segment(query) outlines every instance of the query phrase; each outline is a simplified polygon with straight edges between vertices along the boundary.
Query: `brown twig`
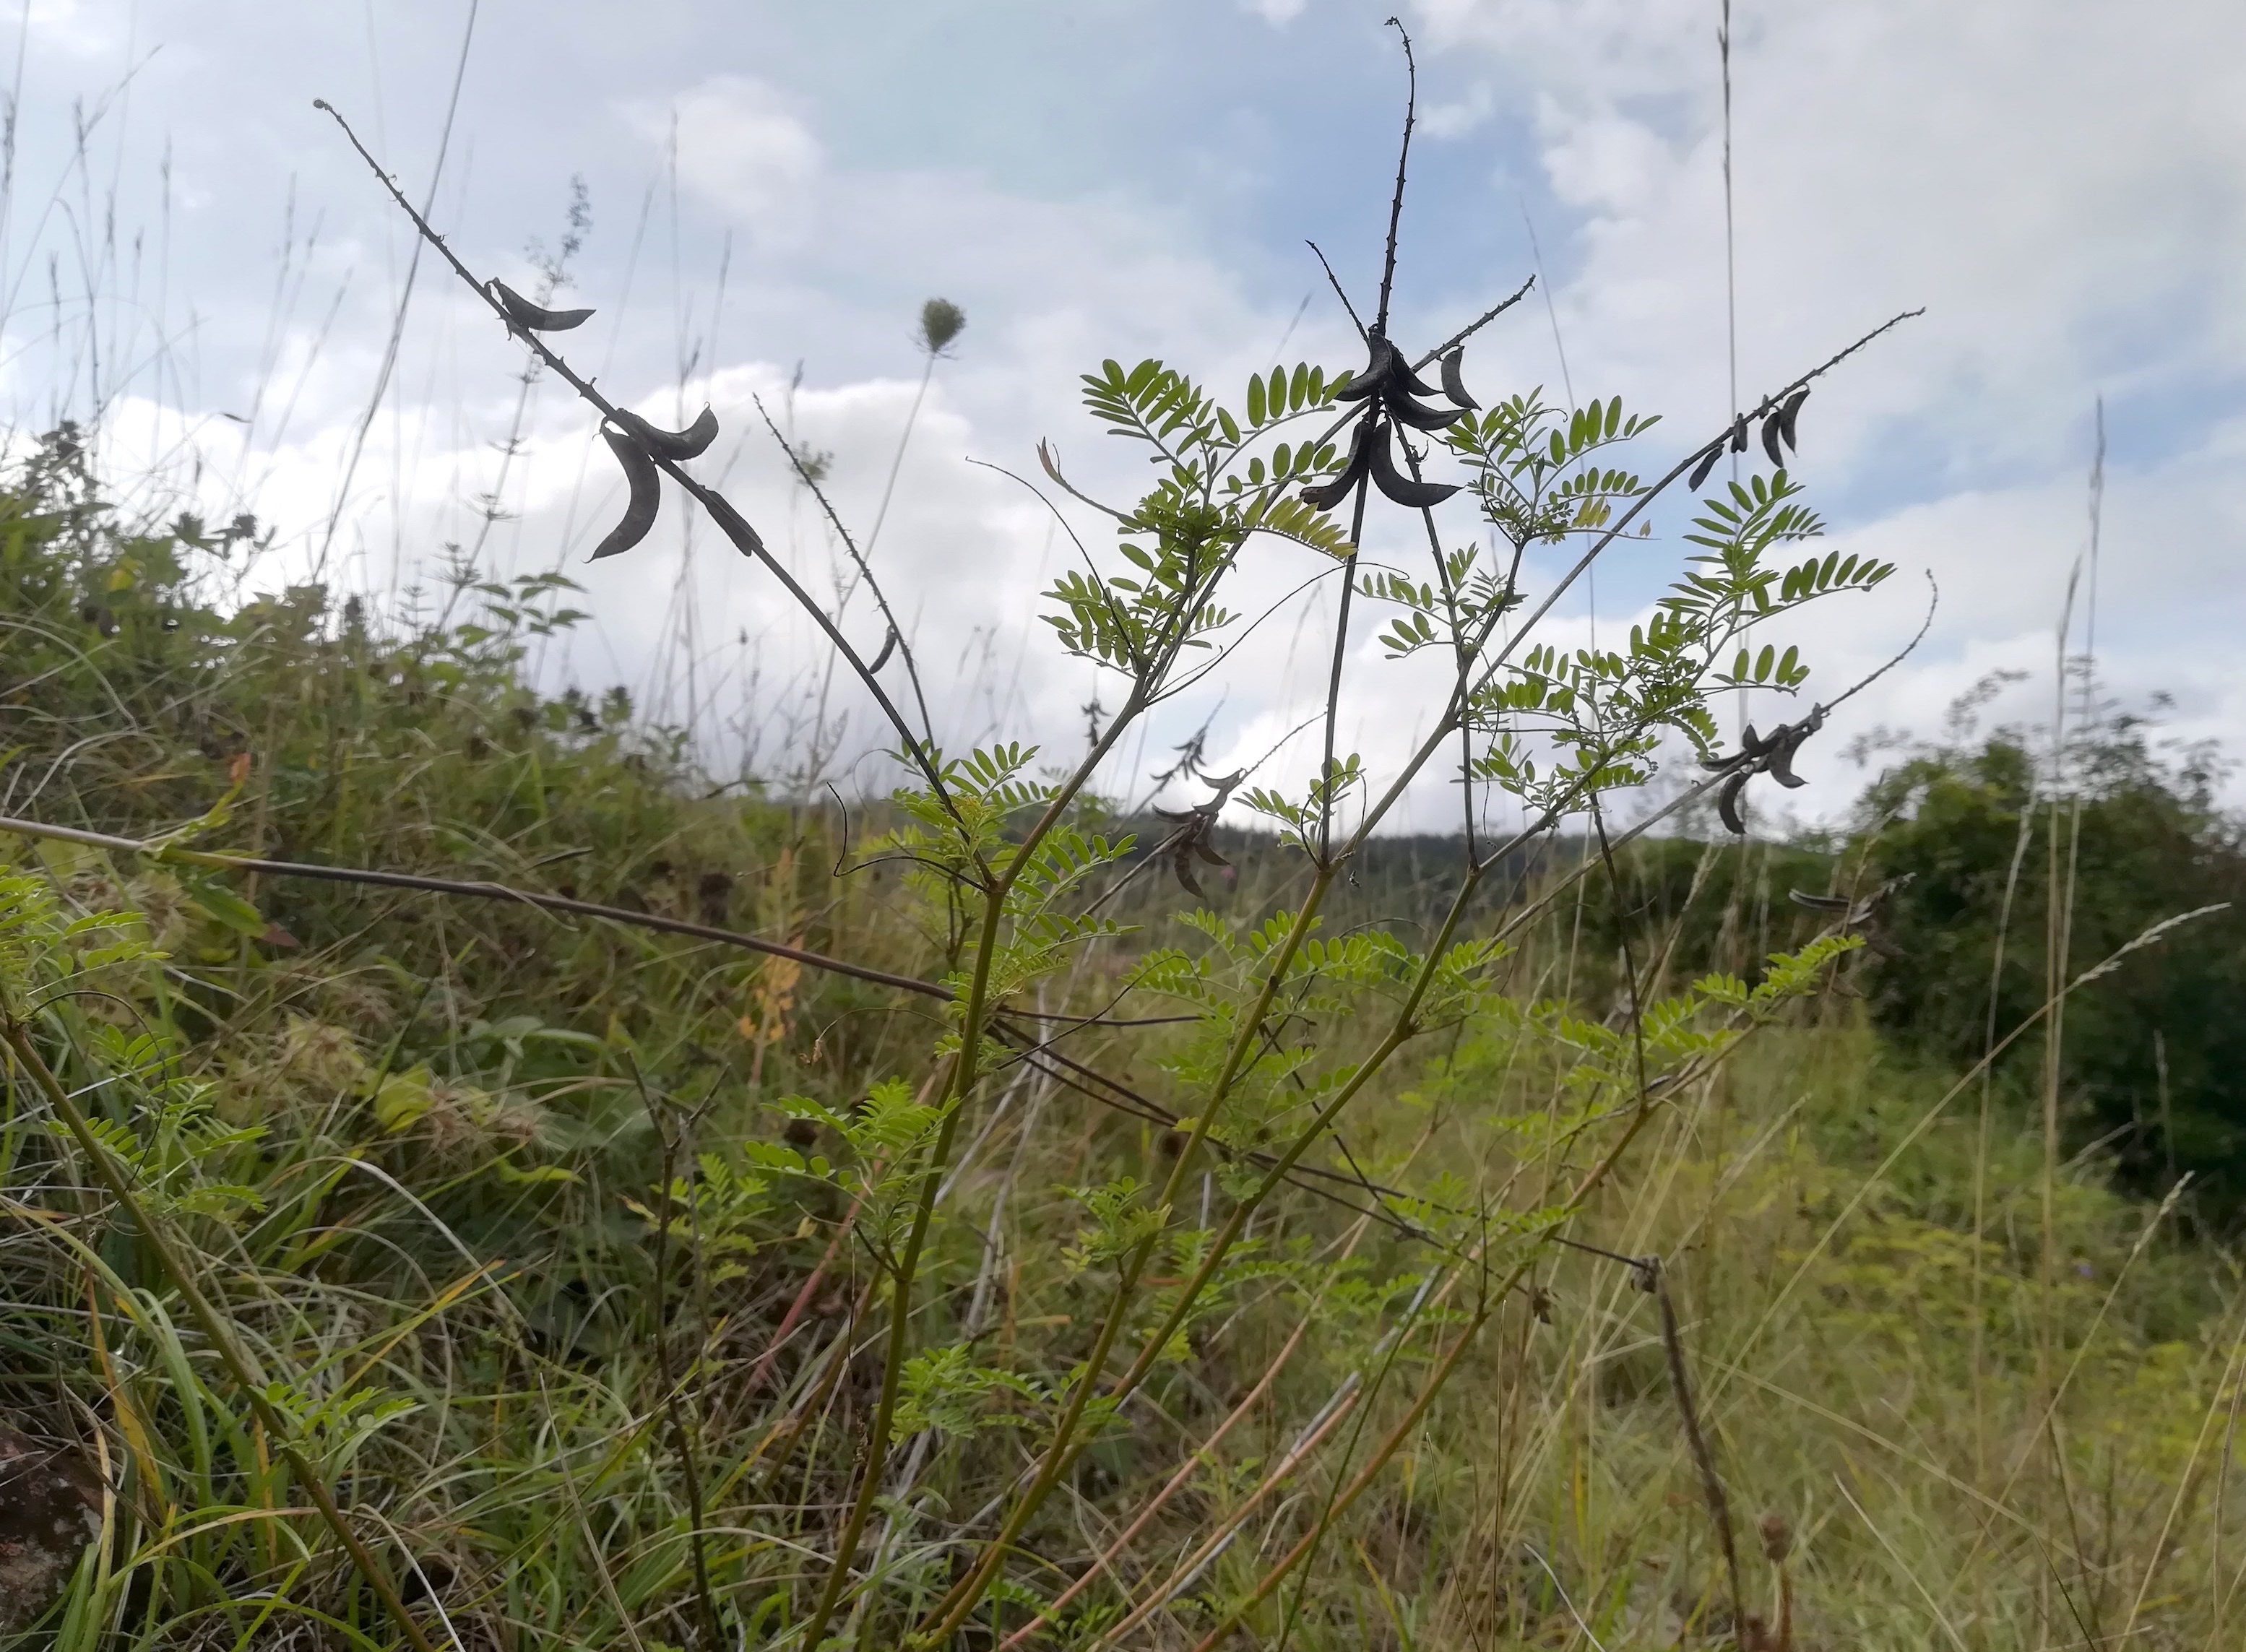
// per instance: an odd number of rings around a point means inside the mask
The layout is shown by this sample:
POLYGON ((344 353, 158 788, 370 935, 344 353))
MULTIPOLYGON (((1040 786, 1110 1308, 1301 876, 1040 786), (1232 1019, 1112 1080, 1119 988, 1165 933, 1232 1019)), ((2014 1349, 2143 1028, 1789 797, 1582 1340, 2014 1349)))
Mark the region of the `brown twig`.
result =
POLYGON ((485 881, 449 879, 372 869, 332 867, 208 852, 0 815, 0 833, 69 842, 213 870, 246 872, 507 901, 699 939, 788 959, 805 966, 947 1001, 955 995, 942 984, 882 970, 721 928, 485 881))
POLYGON ((1522 300, 1535 285, 1536 277, 1531 275, 1518 289, 1412 363, 1415 372, 1465 342, 1481 329, 1522 300))
POLYGON ((653 1341, 658 1374, 665 1390, 668 1419, 689 1505, 689 1547, 704 1652, 718 1652, 723 1639, 708 1567, 704 1534, 705 1510, 693 1430, 689 1426, 683 1401, 683 1383, 673 1369, 669 1318, 669 1245, 678 1152, 688 1145, 684 1127, 675 1136, 664 1118, 665 1109, 650 1092, 636 1061, 630 1070, 649 1123, 657 1133, 660 1148, 659 1215, 654 1241, 653 1341))
POLYGON ((1638 1283, 1656 1297, 1668 1370, 1687 1443, 1699 1476, 1701 1489, 1725 1565, 1730 1588, 1734 1634, 1744 1634, 1747 1616, 1733 1525, 1725 1491, 1704 1431, 1692 1394, 1680 1331, 1659 1257, 1646 1257, 1638 1263, 1638 1283))

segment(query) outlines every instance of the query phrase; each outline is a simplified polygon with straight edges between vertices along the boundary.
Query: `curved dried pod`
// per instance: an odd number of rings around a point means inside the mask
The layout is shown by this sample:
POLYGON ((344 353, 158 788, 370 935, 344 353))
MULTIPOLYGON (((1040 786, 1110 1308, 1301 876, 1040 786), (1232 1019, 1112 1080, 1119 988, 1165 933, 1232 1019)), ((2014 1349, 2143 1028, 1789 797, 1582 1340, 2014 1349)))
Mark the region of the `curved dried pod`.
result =
POLYGON ((1411 394, 1423 396, 1433 394, 1436 387, 1423 382, 1392 343, 1384 338, 1380 341, 1394 360, 1390 376, 1392 384, 1411 394))
POLYGON ((1335 399, 1344 402, 1364 400, 1378 393, 1388 383, 1398 363, 1395 352, 1384 340, 1375 340, 1369 364, 1364 371, 1350 377, 1333 391, 1335 399))
POLYGON ((765 547, 760 536, 723 495, 705 489, 698 497, 714 522, 742 554, 753 557, 764 554, 765 547))
POLYGON ((1725 451, 1725 444, 1721 439, 1704 451, 1698 463, 1688 479, 1688 488, 1697 491, 1705 482, 1725 451))
POLYGON ((1797 448, 1795 426, 1800 410, 1810 393, 1809 388, 1806 386, 1792 394, 1777 411, 1776 418, 1785 445, 1790 449, 1797 448))
POLYGON ((512 325, 527 331, 538 332, 568 330, 581 325, 596 313, 589 308, 557 310, 546 309, 531 303, 495 278, 489 282, 489 289, 512 325))
POLYGON ((1743 836, 1746 828, 1739 810, 1739 799, 1744 790, 1748 776, 1745 769, 1734 773, 1726 779, 1719 794, 1718 811, 1725 826, 1735 836, 1743 836))
POLYGON ((1775 467, 1782 467, 1786 459, 1780 444, 1784 428, 1776 412, 1764 419, 1761 431, 1761 443, 1771 464, 1775 467))
POLYGON ((1448 429, 1467 413, 1463 407, 1439 409, 1424 406, 1392 384, 1382 398, 1382 405, 1392 418, 1398 422, 1426 432, 1439 432, 1448 429))
POLYGON ((1378 420, 1370 417, 1360 423, 1353 437, 1350 456, 1341 473, 1328 482, 1302 487, 1299 497, 1305 502, 1320 510, 1331 510, 1367 477, 1371 462, 1371 440, 1378 428, 1378 420))
POLYGON ((1388 438, 1385 431, 1372 444, 1369 458, 1370 474, 1373 483, 1389 500, 1409 509, 1425 509, 1443 503, 1460 490, 1460 485, 1426 482, 1408 478, 1397 469, 1388 438))
POLYGON ((680 461, 698 457, 712 445, 720 430, 713 411, 706 405, 698 417, 684 429, 675 432, 653 426, 639 416, 619 409, 616 422, 650 452, 662 458, 680 461))
POLYGON ((625 515, 594 551, 589 560, 597 561, 631 549, 646 538, 657 520, 661 497, 661 472, 647 451, 631 436, 616 430, 604 429, 602 434, 624 469, 630 487, 625 515))
POLYGON ((1445 395, 1460 409, 1475 410, 1480 405, 1465 388, 1462 375, 1463 344, 1451 350, 1441 360, 1441 384, 1445 395))

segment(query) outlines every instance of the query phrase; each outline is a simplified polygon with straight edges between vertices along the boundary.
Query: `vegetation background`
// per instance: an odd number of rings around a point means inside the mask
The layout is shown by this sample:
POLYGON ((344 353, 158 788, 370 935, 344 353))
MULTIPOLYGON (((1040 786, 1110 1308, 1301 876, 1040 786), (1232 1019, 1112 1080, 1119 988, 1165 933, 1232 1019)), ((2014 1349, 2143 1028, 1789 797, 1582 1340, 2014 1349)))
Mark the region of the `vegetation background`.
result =
MULTIPOLYGON (((63 424, 23 446, 0 505, 0 816, 119 840, 486 884, 670 923, 671 932, 507 900, 248 874, 50 834, 11 838, 4 937, 14 1047, 4 1122, 7 1451, 49 1476, 8 1542, 57 1513, 95 1536, 7 1596, 12 1629, 55 1646, 395 1646, 400 1632, 303 1489, 328 1485, 436 1645, 757 1647, 804 1638, 880 1403, 886 1241, 812 1157, 870 1165, 937 1064, 943 1010, 909 989, 957 967, 958 924, 894 851, 908 812, 826 790, 841 736, 818 702, 735 764, 608 683, 565 684, 544 661, 588 600, 559 575, 495 578, 464 545, 444 581, 396 603, 311 581, 259 594, 238 577, 263 530, 115 500, 82 432, 63 424), (862 967, 854 977, 677 930, 696 925, 862 967), (37 1062, 88 1115, 92 1142, 63 1131, 37 1062)), ((1163 1374, 1075 1460, 958 1645, 1197 1646, 1236 1619, 1243 1643, 1346 1646, 2226 1646, 2237 1615, 2232 1438, 2246 1329, 2229 1245, 2246 1203, 2235 1025, 2239 826, 2220 806, 2221 758, 2105 702, 2086 658, 2058 660, 2052 726, 1984 726, 1970 696, 1938 738, 1879 750, 1849 821, 1784 842, 1730 840, 1705 813, 1609 854, 1587 825, 1507 858, 1474 899, 1485 925, 1524 919, 1488 1002, 1378 1077, 1351 1115, 1345 1146, 1257 1211, 1242 1268, 1163 1374), (1501 1214, 1585 1059, 1712 975, 1750 988, 1832 922, 1792 893, 1840 900, 1869 943, 1677 1094, 1488 1322, 1431 1240, 1501 1214)), ((887 1646, 954 1590, 1054 1394, 1018 1372, 1068 1373, 1101 1306, 1087 1275, 1100 1189, 1161 1180, 1193 1124, 1160 1103, 1192 1057, 1184 1030, 1081 1025, 1055 1058, 1007 1067, 943 1176, 929 1345, 973 1357, 911 1368, 853 1594, 825 1631, 847 1645, 887 1646)), ((1309 868, 1275 833, 1219 828, 1194 900, 1174 882, 1173 822, 1126 797, 1086 800, 1084 831, 1133 837, 1100 935, 1037 1009, 1093 1013, 1149 954, 1298 908, 1309 868)), ((1371 839, 1324 909, 1330 934, 1433 932, 1460 887, 1458 840, 1371 839)), ((1353 1061, 1378 1029, 1346 1003, 1296 1016, 1304 1045, 1353 1061)), ((1202 1209, 1237 1190, 1216 1166, 1198 1180, 1202 1209)))

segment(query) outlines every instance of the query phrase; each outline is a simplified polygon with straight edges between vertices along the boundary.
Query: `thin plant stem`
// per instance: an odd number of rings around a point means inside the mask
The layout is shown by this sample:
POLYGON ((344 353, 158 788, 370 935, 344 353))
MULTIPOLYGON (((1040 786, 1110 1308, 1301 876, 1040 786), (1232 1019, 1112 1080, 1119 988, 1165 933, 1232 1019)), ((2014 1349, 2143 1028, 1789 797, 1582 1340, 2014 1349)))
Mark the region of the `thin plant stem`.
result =
POLYGON ((928 350, 922 377, 899 438, 874 521, 868 533, 864 553, 869 558, 888 513, 907 449, 929 385, 939 351, 928 350))
POLYGON ((841 1600, 886 1467, 896 1400, 909 1351, 911 1296, 939 1189, 944 1179, 961 1115, 977 1081, 991 972, 1011 890, 1045 840, 1147 704, 1142 684, 1136 684, 1113 724, 1070 778, 1056 789, 1044 812, 1024 837, 1004 871, 983 892, 977 947, 960 1016, 960 1050, 953 1064, 945 1112, 920 1173, 920 1188, 909 1233, 894 1275, 890 1329, 875 1412, 868 1428, 859 1483, 825 1581, 800 1642, 807 1652, 815 1652, 841 1600))
POLYGON ((669 1316, 669 1245, 680 1139, 674 1137, 635 1061, 630 1063, 631 1075, 649 1122, 657 1133, 660 1148, 660 1216, 654 1239, 653 1341, 658 1373, 664 1390, 669 1423, 688 1501, 690 1557, 704 1652, 717 1652, 722 1642, 718 1611, 709 1574, 704 1533, 704 1506, 695 1439, 683 1405, 683 1383, 674 1370, 669 1316))
MULTIPOLYGON (((849 642, 835 621, 766 546, 762 539, 724 495, 691 477, 677 460, 650 452, 650 460, 698 502, 736 549, 766 569, 825 636, 829 645, 858 677, 890 726, 903 738, 906 754, 938 798, 949 802, 949 790, 922 736, 907 723, 861 655, 849 642)), ((423 239, 440 253, 460 279, 476 291, 500 320, 551 370, 607 420, 626 429, 618 407, 534 334, 514 325, 499 299, 466 265, 369 153, 341 114, 322 99, 314 106, 329 113, 400 208, 406 213, 423 239)))
POLYGON ((1743 1633, 1746 1620, 1746 1598, 1738 1557, 1735 1530, 1725 1490, 1703 1428, 1692 1390, 1678 1319, 1663 1269, 1657 1261, 1648 1261, 1643 1269, 1657 1302, 1666 1366, 1688 1446, 1699 1477, 1701 1490, 1725 1564, 1729 1586, 1734 1635, 1743 1633))

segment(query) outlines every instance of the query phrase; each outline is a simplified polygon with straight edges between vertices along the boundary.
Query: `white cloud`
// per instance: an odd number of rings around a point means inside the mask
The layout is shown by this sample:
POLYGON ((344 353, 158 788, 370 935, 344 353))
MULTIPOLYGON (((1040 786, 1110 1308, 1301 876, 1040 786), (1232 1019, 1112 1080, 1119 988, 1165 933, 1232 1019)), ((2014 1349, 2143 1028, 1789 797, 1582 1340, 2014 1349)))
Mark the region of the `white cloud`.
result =
MULTIPOLYGON (((1737 45, 1740 354, 1743 388, 1780 382, 1895 309, 1930 312, 1820 384, 1802 422, 1803 475, 1834 502, 1836 547, 1893 557, 1905 570, 1876 600, 1804 616, 1798 633, 1831 688, 1875 666, 1916 626, 1930 567, 1945 594, 1922 655, 1849 704, 1802 765, 1819 783, 1797 805, 1838 804, 1855 788, 1838 752, 1878 722, 1928 728, 1991 663, 2025 663, 2046 674, 2067 570, 2085 542, 2083 472, 2093 398, 2107 394, 2116 423, 2099 624, 2117 691, 2178 693, 2177 728, 2246 731, 2246 670, 2232 665, 2246 377, 2246 55, 2229 0, 2184 0, 2156 14, 2086 0, 1840 0, 1812 9, 1739 3, 1737 45), (2142 427, 2160 420, 2168 455, 2150 458, 2142 427)), ((1222 221, 1134 148, 1040 157, 1033 183, 963 159, 963 118, 922 153, 866 134, 889 114, 828 83, 815 100, 730 66, 792 60, 734 50, 749 26, 719 8, 680 8, 693 50, 615 66, 642 37, 619 43, 611 17, 573 10, 556 37, 581 42, 586 83, 605 90, 577 103, 548 95, 540 74, 480 58, 439 214, 479 269, 510 270, 532 177, 556 194, 579 153, 609 160, 573 357, 656 417, 708 393, 727 434, 706 466, 792 564, 825 581, 831 553, 817 513, 790 481, 747 401, 778 411, 800 357, 796 429, 834 454, 834 492, 846 520, 871 520, 916 384, 909 335, 920 300, 942 293, 970 318, 957 359, 938 370, 876 561, 920 636, 948 738, 971 738, 996 723, 1065 745, 1097 686, 1034 620, 1031 596, 1070 546, 1035 499, 968 456, 1034 472, 1034 442, 1055 439, 1072 476, 1126 498, 1146 472, 1076 405, 1075 374, 1111 355, 1160 354, 1228 392, 1269 362, 1300 287, 1269 288, 1302 224, 1228 196, 1222 221), (677 137, 680 229, 652 220, 629 270, 633 213, 677 137), (741 237, 722 329, 708 341, 716 241, 741 237)), ((1512 197, 1525 160, 1501 112, 1528 111, 1532 154, 1560 211, 1536 207, 1569 365, 1580 395, 1619 391, 1670 418, 1638 460, 1644 468, 1711 433, 1727 413, 1713 10, 1704 0, 1420 0, 1425 132, 1449 140, 1444 167, 1491 146, 1488 173, 1506 180, 1462 205, 1517 229, 1512 197)), ((181 174, 217 203, 178 221, 206 238, 223 223, 194 346, 206 383, 181 370, 164 407, 120 408, 111 438, 137 465, 190 449, 276 520, 322 525, 382 353, 405 242, 351 160, 306 186, 329 229, 300 309, 269 323, 240 253, 298 153, 276 115, 243 112, 221 148, 180 114, 181 174), (211 411, 267 398, 247 445, 211 411), (335 335, 321 341, 328 294, 350 283, 335 335)), ((690 561, 675 501, 657 537, 630 558, 574 569, 596 595, 600 634, 581 635, 566 663, 591 679, 629 681, 681 714, 796 717, 819 681, 815 641, 771 581, 698 534, 690 561)), ((378 590, 407 552, 473 539, 476 500, 497 475, 521 357, 466 294, 425 270, 395 380, 341 523, 378 590)), ((1315 591, 1245 643, 1228 678, 1179 704, 1119 768, 1118 788, 1222 704, 1213 734, 1224 766, 1259 758, 1318 702, 1331 602, 1315 591)), ((583 410, 545 384, 531 398, 520 452, 507 466, 514 519, 490 529, 490 554, 506 569, 582 556, 619 497, 583 410)), ((1242 0, 1245 11, 1291 26, 1223 113, 1269 122, 1276 143, 1326 119, 1318 72, 1340 87, 1358 65, 1370 24, 1301 0, 1242 0)), ((1392 760, 1437 690, 1365 637, 1352 649, 1344 744, 1392 760)), ((401 176, 426 178, 453 37, 386 36, 401 176)), ((1470 376, 1485 393, 1559 381, 1540 304, 1475 343, 1470 376)), ((1681 547, 1665 506, 1659 537, 1601 569, 1597 623, 1603 634, 1643 609, 1681 547)), ((216 92, 152 73, 135 87, 137 135, 158 129, 162 96, 201 117, 279 105, 245 79, 216 92)), ((211 75, 248 73, 225 31, 261 27, 251 8, 190 30, 211 75)), ((1259 549, 1253 581, 1269 597, 1318 572, 1314 558, 1259 549)), ((356 61, 344 45, 276 40, 306 79, 356 61)), ((1322 309, 1287 348, 1345 360, 1351 341, 1322 309)), ((39 401, 42 356, 10 356, 6 389, 25 408, 39 401)), ((1443 830, 1453 806, 1439 776, 1412 799, 1412 819, 1443 830)), ((931 77, 909 121, 943 122, 963 92, 931 77)), ((1300 736, 1259 779, 1299 784, 1317 743, 1300 736)), ((2025 685, 2001 715, 2032 715, 2044 689, 2025 685)), ((116 5, 58 11, 111 29, 116 5)), ((877 643, 861 598, 847 622, 877 643)))
POLYGON ((31 0, 17 11, 17 23, 41 46, 51 46, 71 57, 88 58, 116 49, 130 32, 119 27, 121 19, 90 0, 31 0))
POLYGON ((664 105, 640 99, 626 103, 623 112, 640 134, 668 151, 675 141, 677 173, 681 183, 760 241, 800 236, 813 185, 822 171, 825 156, 796 103, 764 80, 725 73, 700 82, 664 105))
POLYGON ((1419 126, 1427 137, 1439 141, 1460 139, 1482 127, 1496 111, 1496 99, 1493 89, 1487 81, 1477 81, 1463 99, 1429 105, 1419 115, 1419 126))
MULTIPOLYGON (((2149 15, 2079 0, 1998 0, 1964 10, 1931 0, 1863 0, 1807 8, 1739 7, 1733 53, 1740 384, 1750 399, 1891 313, 1923 303, 1929 312, 1822 382, 1802 418, 1804 479, 1853 501, 1833 542, 1935 572, 1944 600, 1924 652, 1846 710, 1842 723, 1936 725, 1943 705, 1994 660, 2030 663, 2044 686, 2020 690, 2020 714, 2047 700, 2065 582, 2087 538, 2084 497, 2091 405, 2107 397, 2126 458, 2110 466, 2100 638, 2108 680, 2139 699, 2161 686, 2179 689, 2196 729, 2246 698, 2227 642, 2246 605, 2230 595, 2246 543, 2246 517, 2235 502, 2236 423, 2187 411, 2223 403, 2246 372, 2246 175, 2229 161, 2246 143, 2246 57, 2237 11, 2224 3, 2178 4, 2149 15), (2168 459, 2150 461, 2133 418, 2175 431, 2168 459)), ((1551 191, 1581 214, 1556 304, 1579 393, 1618 388, 1671 414, 1680 445, 1723 418, 1725 376, 1719 79, 1711 10, 1695 0, 1424 0, 1417 9, 1432 47, 1503 76, 1535 106, 1536 144, 1551 191)), ((1804 621, 1841 680, 1916 627, 1916 577, 1871 608, 1804 621)), ((1535 371, 1535 342, 1521 337, 1496 349, 1535 371)))

